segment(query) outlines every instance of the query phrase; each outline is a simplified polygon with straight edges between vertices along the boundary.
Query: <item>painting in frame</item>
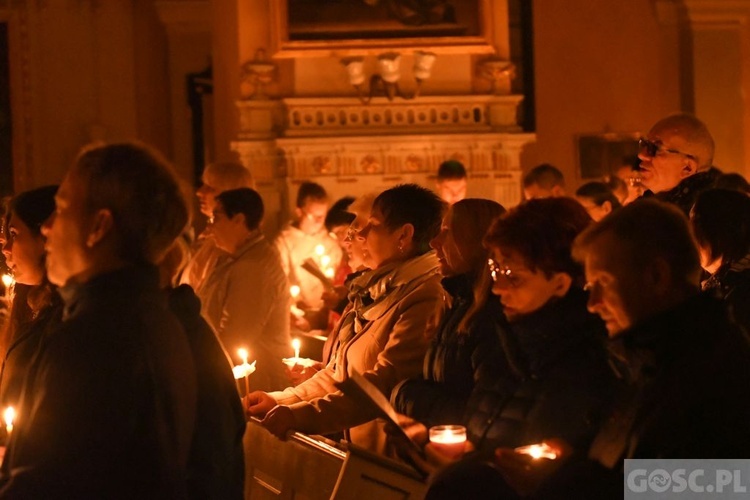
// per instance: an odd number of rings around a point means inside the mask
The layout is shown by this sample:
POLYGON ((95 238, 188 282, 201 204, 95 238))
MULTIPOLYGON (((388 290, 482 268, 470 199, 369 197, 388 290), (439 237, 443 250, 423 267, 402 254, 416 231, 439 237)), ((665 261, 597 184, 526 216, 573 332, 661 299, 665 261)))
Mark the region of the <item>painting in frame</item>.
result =
POLYGON ((577 138, 577 145, 579 164, 578 176, 582 180, 600 179, 605 176, 611 175, 617 168, 625 164, 625 158, 634 157, 638 154, 638 140, 640 136, 637 132, 618 133, 581 134, 577 138))
POLYGON ((373 54, 389 51, 426 50, 437 53, 494 53, 492 41, 492 0, 272 0, 271 5, 274 57, 342 57, 373 54))

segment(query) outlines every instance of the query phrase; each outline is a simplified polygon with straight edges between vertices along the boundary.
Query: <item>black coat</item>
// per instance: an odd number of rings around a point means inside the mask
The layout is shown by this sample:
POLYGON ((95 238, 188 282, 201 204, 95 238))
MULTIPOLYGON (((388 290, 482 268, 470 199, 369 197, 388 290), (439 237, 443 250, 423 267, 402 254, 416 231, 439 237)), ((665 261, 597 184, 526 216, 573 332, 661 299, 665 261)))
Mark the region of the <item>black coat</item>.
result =
POLYGON ((187 496, 186 477, 195 419, 196 383, 191 350, 179 321, 169 310, 165 295, 158 287, 158 273, 154 267, 130 267, 95 277, 83 285, 63 287, 59 291, 65 303, 63 322, 44 344, 28 376, 15 426, 3 466, 7 470, 0 496, 10 498, 183 498, 187 496))
POLYGON ((716 273, 703 282, 703 290, 726 302, 731 319, 742 328, 746 335, 750 336, 750 255, 735 263, 728 262, 722 265, 716 273))
POLYGON ((686 216, 688 216, 699 194, 704 191, 713 188, 722 173, 719 169, 712 167, 708 170, 697 173, 684 179, 676 186, 670 190, 654 194, 651 190, 644 193, 644 197, 653 197, 658 200, 673 204, 680 208, 686 216))
POLYGON ((474 302, 471 276, 466 275, 442 279, 443 286, 452 298, 451 306, 442 317, 425 358, 422 378, 404 381, 393 390, 392 401, 397 410, 429 426, 460 423, 465 412, 466 404, 473 390, 477 371, 484 363, 487 355, 497 350, 499 341, 496 323, 503 320, 502 311, 497 298, 490 297, 484 307, 478 313, 465 333, 458 333, 459 325, 474 302))
POLYGON ((539 490, 538 498, 613 498, 622 496, 624 459, 672 459, 747 458, 750 452, 750 349, 745 338, 729 320, 723 304, 707 294, 701 294, 623 333, 610 343, 612 365, 622 381, 613 404, 586 457, 573 457, 539 490))
POLYGON ((231 362, 215 333, 200 314, 200 301, 189 285, 182 285, 169 292, 169 306, 183 325, 193 356, 197 379, 197 396, 196 421, 188 465, 188 488, 190 497, 196 499, 242 499, 244 494, 244 469, 243 436, 247 425, 231 367, 231 362))
POLYGON ((514 322, 510 326, 499 330, 502 348, 489 357, 479 373, 479 378, 470 400, 465 419, 470 440, 484 455, 491 455, 497 447, 514 447, 536 443, 552 437, 562 438, 576 448, 587 447, 596 430, 607 404, 614 379, 608 366, 604 343, 606 336, 603 322, 586 310, 587 293, 572 287, 565 297, 550 302, 539 310, 514 322))
MULTIPOLYGON (((25 324, 10 323, 13 336, 2 363, 2 368, 0 372, 0 408, 11 406, 17 409, 24 381, 34 358, 42 343, 60 324, 62 315, 63 305, 56 291, 51 291, 51 302, 36 312, 35 317, 29 322, 25 324)), ((24 290, 24 293, 16 293, 14 308, 24 306, 17 301, 26 301, 28 290, 24 290)))

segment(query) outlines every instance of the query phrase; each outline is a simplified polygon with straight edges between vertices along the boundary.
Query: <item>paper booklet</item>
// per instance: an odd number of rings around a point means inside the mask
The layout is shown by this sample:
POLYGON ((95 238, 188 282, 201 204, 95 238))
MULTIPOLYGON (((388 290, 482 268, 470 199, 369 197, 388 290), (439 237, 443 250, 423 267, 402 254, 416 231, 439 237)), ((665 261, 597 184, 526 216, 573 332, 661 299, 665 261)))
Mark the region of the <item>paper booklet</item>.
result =
POLYGON ((345 394, 361 404, 367 404, 376 408, 383 418, 392 424, 406 440, 417 453, 423 455, 422 447, 409 436, 398 424, 398 414, 383 393, 360 373, 353 371, 352 375, 343 381, 334 384, 345 394))

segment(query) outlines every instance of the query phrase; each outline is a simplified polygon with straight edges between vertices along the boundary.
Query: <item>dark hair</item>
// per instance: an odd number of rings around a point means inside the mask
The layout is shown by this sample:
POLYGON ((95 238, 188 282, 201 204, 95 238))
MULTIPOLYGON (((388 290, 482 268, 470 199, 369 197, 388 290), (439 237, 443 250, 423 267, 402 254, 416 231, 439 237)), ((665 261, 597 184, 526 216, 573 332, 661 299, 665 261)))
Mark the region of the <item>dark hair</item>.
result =
POLYGON ((586 198, 592 201, 597 206, 601 206, 604 202, 609 201, 613 210, 621 207, 620 202, 614 194, 612 189, 605 182, 589 182, 577 188, 575 195, 578 197, 586 198))
POLYGON ((466 169, 462 163, 456 160, 448 160, 442 163, 441 163, 438 169, 437 178, 438 181, 458 179, 465 179, 467 175, 466 169))
POLYGON ((86 148, 79 155, 71 173, 79 177, 86 185, 85 203, 91 212, 105 208, 111 212, 116 230, 118 256, 125 262, 156 264, 189 222, 189 210, 185 195, 171 166, 158 152, 144 145, 136 143, 120 143, 86 148))
POLYGON ((415 184, 401 184, 382 192, 374 201, 372 209, 378 209, 384 217, 384 223, 389 229, 393 230, 406 224, 411 224, 414 228, 413 240, 418 254, 423 254, 430 250, 429 243, 439 232, 446 204, 432 191, 415 184))
POLYGON ((583 261, 588 248, 601 236, 608 233, 613 235, 619 248, 624 249, 623 258, 627 258, 629 268, 637 272, 642 263, 660 258, 669 264, 675 285, 696 287, 701 271, 696 243, 689 228, 687 219, 680 209, 670 204, 651 199, 641 199, 623 207, 590 227, 577 238, 574 245, 574 255, 579 261, 583 261))
POLYGON ((327 214, 325 220, 325 225, 328 231, 332 231, 334 227, 343 226, 348 226, 356 217, 356 215, 347 211, 350 205, 354 202, 355 198, 350 196, 346 196, 338 200, 332 205, 327 214))
POLYGON ((731 262, 742 258, 750 252, 750 197, 740 192, 722 189, 712 189, 700 193, 691 212, 691 221, 695 236, 701 247, 708 248, 712 259, 721 257, 723 262, 731 262))
POLYGON ((738 191, 747 195, 750 194, 750 184, 741 174, 735 173, 728 173, 726 174, 721 174, 716 181, 714 185, 714 188, 738 191))
POLYGON ((551 189, 556 186, 565 187, 564 177, 561 171, 551 164, 542 164, 535 167, 529 172, 525 176, 523 179, 523 186, 527 187, 535 184, 544 189, 551 189))
POLYGON ((257 229, 264 215, 264 205, 261 196, 254 190, 250 188, 240 188, 222 192, 215 199, 221 203, 226 214, 230 218, 239 213, 245 215, 245 225, 251 231, 257 229))
POLYGON ((583 281, 583 271, 581 265, 573 260, 571 253, 571 247, 574 240, 579 233, 589 226, 592 221, 586 210, 577 202, 570 198, 560 197, 556 198, 533 199, 510 210, 491 226, 484 240, 486 247, 499 247, 517 252, 531 271, 541 270, 548 278, 555 273, 565 273, 573 278, 574 283, 581 285, 583 281))
POLYGON ((55 202, 54 198, 58 188, 58 185, 50 185, 24 192, 19 194, 10 200, 8 207, 8 215, 15 214, 35 235, 39 235, 43 224, 55 210, 55 202))
POLYGON ((303 208, 308 201, 323 202, 328 202, 328 195, 324 188, 320 185, 313 182, 306 181, 300 184, 296 200, 296 208, 303 208))

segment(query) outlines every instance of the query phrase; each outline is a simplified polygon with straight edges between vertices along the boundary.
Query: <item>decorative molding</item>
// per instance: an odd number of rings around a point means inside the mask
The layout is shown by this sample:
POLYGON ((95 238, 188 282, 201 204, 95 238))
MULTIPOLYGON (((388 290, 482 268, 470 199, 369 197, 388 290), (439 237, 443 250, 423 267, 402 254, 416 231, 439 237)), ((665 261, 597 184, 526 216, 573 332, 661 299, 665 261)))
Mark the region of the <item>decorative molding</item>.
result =
POLYGON ((275 128, 286 137, 333 137, 384 134, 390 135, 424 133, 468 133, 517 132, 521 130, 517 123, 517 109, 523 97, 518 95, 497 96, 481 95, 466 96, 424 96, 410 101, 389 101, 383 97, 375 98, 368 104, 362 104, 357 98, 289 98, 278 101, 259 101, 244 100, 237 103, 240 115, 240 138, 249 139, 265 134, 270 136, 275 128), (277 123, 282 118, 284 123, 277 123))

